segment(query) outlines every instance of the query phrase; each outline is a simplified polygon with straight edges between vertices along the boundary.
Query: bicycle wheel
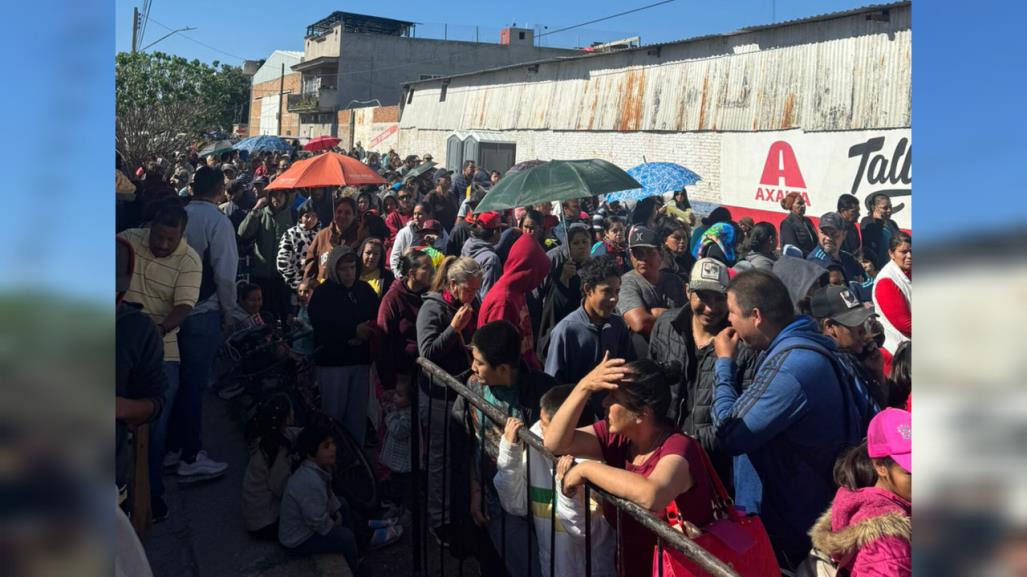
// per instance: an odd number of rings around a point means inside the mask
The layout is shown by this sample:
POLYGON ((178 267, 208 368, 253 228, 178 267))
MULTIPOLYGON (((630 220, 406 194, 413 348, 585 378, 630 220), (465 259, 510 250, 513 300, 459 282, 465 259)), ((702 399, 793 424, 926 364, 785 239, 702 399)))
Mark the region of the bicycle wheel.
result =
POLYGON ((349 433, 336 420, 332 419, 332 432, 337 446, 337 457, 336 468, 333 478, 333 487, 336 493, 344 495, 352 506, 366 512, 374 510, 378 506, 377 485, 373 470, 362 447, 358 446, 349 433))

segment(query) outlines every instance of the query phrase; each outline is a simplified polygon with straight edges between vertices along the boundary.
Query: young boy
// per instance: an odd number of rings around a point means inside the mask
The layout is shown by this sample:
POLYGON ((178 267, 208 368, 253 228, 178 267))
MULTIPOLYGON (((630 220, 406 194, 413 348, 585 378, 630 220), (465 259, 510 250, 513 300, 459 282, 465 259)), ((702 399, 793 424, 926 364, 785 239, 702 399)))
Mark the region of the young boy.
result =
MULTIPOLYGON (((586 550, 584 491, 580 491, 574 498, 565 496, 559 487, 563 476, 573 463, 573 457, 564 455, 557 464, 556 491, 553 486, 553 467, 551 462, 536 451, 530 450, 527 457, 531 462, 530 488, 526 487, 526 458, 517 434, 523 423, 520 419, 509 417, 500 444, 496 475, 494 482, 503 509, 514 515, 525 515, 527 507, 526 489, 530 491, 532 515, 537 541, 539 563, 542 577, 550 577, 551 557, 554 553, 551 549, 552 507, 556 504, 555 574, 564 577, 584 575, 586 550)), ((591 512, 591 536, 592 574, 601 577, 612 577, 615 573, 613 532, 603 517, 599 505, 593 497, 588 504, 591 512)), ((542 439, 552 417, 574 389, 572 385, 563 385, 549 390, 541 398, 539 420, 531 426, 530 432, 542 439)))
POLYGON ((237 295, 239 307, 231 312, 232 325, 230 332, 242 331, 265 324, 265 321, 261 315, 261 309, 263 305, 262 290, 259 285, 244 282, 239 284, 237 291, 237 295))
POLYGON ((304 357, 312 356, 314 348, 312 328, 307 307, 316 282, 312 279, 305 279, 298 285, 297 296, 298 310, 295 316, 289 321, 295 335, 303 335, 293 341, 292 346, 293 352, 304 357))

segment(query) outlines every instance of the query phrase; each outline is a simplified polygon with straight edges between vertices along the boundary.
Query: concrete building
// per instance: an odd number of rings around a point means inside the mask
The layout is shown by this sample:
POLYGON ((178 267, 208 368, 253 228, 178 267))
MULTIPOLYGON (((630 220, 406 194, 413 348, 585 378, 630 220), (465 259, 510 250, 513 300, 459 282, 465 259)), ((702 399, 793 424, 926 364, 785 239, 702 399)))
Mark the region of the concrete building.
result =
POLYGON ((861 198, 874 191, 888 191, 897 210, 894 217, 904 229, 911 226, 911 2, 899 2, 738 30, 733 32, 609 52, 552 59, 405 83, 397 150, 431 154, 453 169, 466 157, 485 162, 485 168, 505 170, 511 162, 539 159, 604 158, 626 169, 648 161, 678 162, 700 174, 703 180, 689 191, 692 199, 731 206, 733 215, 779 222, 785 214, 778 201, 793 190, 807 197, 811 217, 833 210, 839 193, 852 193, 861 198))
POLYGON ((248 133, 253 136, 261 135, 299 136, 299 114, 287 110, 287 96, 300 93, 301 73, 291 71, 291 67, 301 61, 304 53, 297 51, 275 50, 256 71, 251 80, 250 112, 248 133), (279 118, 282 122, 279 128, 279 118))
POLYGON ((499 43, 474 42, 416 38, 413 22, 341 12, 335 12, 307 28, 302 61, 293 65, 292 70, 301 74, 301 90, 288 96, 288 111, 300 114, 301 136, 335 135, 341 138, 338 127, 348 121, 345 110, 372 105, 387 106, 400 104, 402 82, 479 70, 578 53, 573 50, 536 47, 532 29, 505 28, 499 43))

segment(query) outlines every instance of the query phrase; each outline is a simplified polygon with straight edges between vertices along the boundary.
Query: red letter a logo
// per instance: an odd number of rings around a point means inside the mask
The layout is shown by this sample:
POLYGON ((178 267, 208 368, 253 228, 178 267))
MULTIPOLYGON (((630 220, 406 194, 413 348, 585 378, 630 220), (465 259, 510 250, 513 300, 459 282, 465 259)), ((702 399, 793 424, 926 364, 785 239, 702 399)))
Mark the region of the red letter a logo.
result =
POLYGON ((792 148, 786 141, 776 141, 770 147, 760 182, 761 184, 776 187, 782 187, 781 179, 784 179, 783 188, 807 188, 802 176, 792 148))

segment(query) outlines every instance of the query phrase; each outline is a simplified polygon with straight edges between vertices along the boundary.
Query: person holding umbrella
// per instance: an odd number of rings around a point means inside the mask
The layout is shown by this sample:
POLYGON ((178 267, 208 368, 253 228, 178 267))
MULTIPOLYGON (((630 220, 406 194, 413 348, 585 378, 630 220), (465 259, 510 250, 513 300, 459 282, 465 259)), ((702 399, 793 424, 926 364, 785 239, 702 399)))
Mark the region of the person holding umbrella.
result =
POLYGON ((662 268, 663 260, 658 246, 658 239, 655 232, 643 226, 634 226, 628 236, 633 269, 623 275, 618 306, 619 311, 633 333, 633 342, 636 348, 636 358, 647 358, 648 338, 657 318, 669 309, 684 306, 687 301, 684 291, 684 284, 679 276, 662 268))

